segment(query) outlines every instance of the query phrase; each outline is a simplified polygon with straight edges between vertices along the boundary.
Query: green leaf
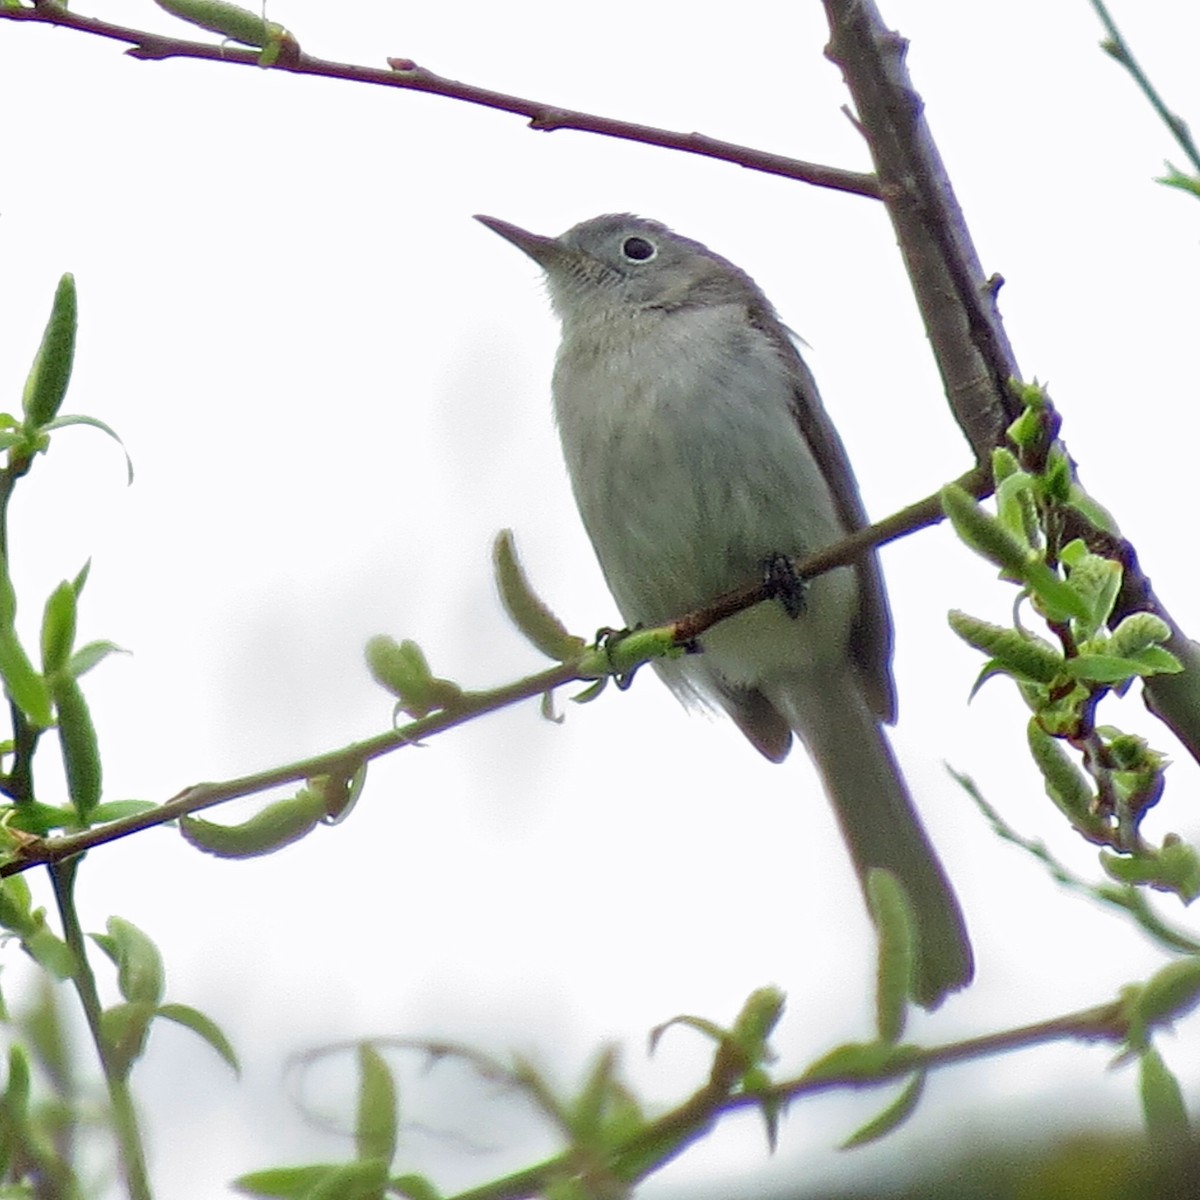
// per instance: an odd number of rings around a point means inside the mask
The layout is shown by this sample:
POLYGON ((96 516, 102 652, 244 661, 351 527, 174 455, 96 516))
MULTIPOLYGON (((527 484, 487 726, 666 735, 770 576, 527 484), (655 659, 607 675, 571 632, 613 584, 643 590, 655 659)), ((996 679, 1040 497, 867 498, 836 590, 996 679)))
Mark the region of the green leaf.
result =
POLYGON ((106 1057, 119 1078, 126 1078, 133 1064, 143 1054, 150 1024, 155 1014, 155 1006, 146 1002, 117 1004, 101 1013, 100 1031, 106 1057))
POLYGON ((313 830, 326 815, 324 794, 318 789, 304 787, 294 796, 274 802, 246 821, 236 826, 225 826, 187 815, 180 818, 179 827, 183 838, 196 848, 221 858, 238 859, 256 857, 272 853, 299 840, 313 830))
POLYGON ((164 971, 161 956, 154 942, 135 925, 118 916, 111 916, 106 923, 107 937, 102 943, 98 937, 93 938, 114 961, 118 969, 118 988, 123 998, 130 1002, 157 1006, 161 1001, 164 988, 164 971))
POLYGON ((1130 990, 1127 1005, 1127 1018, 1130 1028, 1130 1040, 1133 1045, 1143 1044, 1145 1036, 1153 1027, 1168 1023, 1192 1010, 1200 1001, 1200 957, 1191 956, 1168 964, 1155 973, 1145 984, 1130 990))
POLYGON ((101 431, 115 441, 122 450, 125 458, 127 469, 127 483, 131 484, 134 477, 134 471, 132 461, 121 439, 112 428, 100 419, 84 415, 75 414, 56 417, 53 421, 48 422, 43 428, 43 432, 50 432, 73 426, 87 426, 101 431))
POLYGON ((1189 175, 1181 172, 1171 164, 1167 162, 1168 174, 1161 177, 1157 177, 1155 181, 1165 186, 1176 188, 1197 197, 1200 197, 1200 175, 1189 175))
POLYGON ((999 668, 1020 678, 1047 685, 1056 680, 1063 671, 1066 660, 1061 652, 1046 641, 1022 629, 999 626, 972 616, 959 610, 952 610, 948 615, 949 625, 960 637, 974 647, 991 656, 994 664, 991 669, 999 668))
POLYGON ((1101 838, 1107 833, 1107 823, 1093 812, 1092 806, 1095 795, 1092 784, 1063 747, 1060 740, 1047 733, 1036 718, 1031 718, 1027 727, 1027 739, 1032 756, 1042 775, 1047 795, 1074 826, 1101 838))
POLYGON ((940 495, 943 512, 950 521, 956 533, 965 544, 1006 572, 1018 578, 1023 578, 1033 552, 1028 545, 1001 522, 988 514, 966 490, 955 484, 949 484, 941 489, 940 495))
POLYGON ((535 647, 552 659, 563 662, 578 658, 586 648, 585 640, 570 634, 562 622, 532 589, 517 555, 511 530, 505 529, 498 534, 493 545, 493 561, 496 584, 505 610, 516 626, 535 647))
POLYGON ((874 1118, 862 1126, 841 1144, 841 1149, 852 1149, 877 1141, 901 1125, 914 1112, 923 1092, 926 1074, 921 1070, 911 1078, 895 1101, 874 1118))
POLYGON ((450 681, 433 676, 423 652, 417 643, 407 639, 399 643, 387 635, 377 635, 368 640, 365 653, 368 668, 376 682, 397 697, 401 708, 414 717, 421 718, 436 710, 452 708, 463 698, 461 689, 450 681))
POLYGON ((305 1194, 304 1200, 384 1200, 385 1190, 388 1184, 388 1163, 382 1160, 362 1160, 337 1167, 305 1194))
POLYGON ((610 1100, 617 1085, 615 1077, 616 1061, 616 1051, 610 1046, 605 1046, 598 1052, 588 1072, 583 1086, 571 1105, 570 1116, 570 1130, 577 1144, 590 1145, 602 1144, 606 1116, 610 1100))
POLYGON ((17 705, 31 725, 40 729, 49 728, 53 723, 49 689, 44 678, 36 671, 20 643, 12 626, 0 627, 0 677, 11 700, 17 705))
POLYGON ((1169 640, 1171 632, 1167 623, 1155 614, 1143 610, 1125 616, 1112 631, 1108 640, 1108 651, 1119 657, 1131 656, 1148 648, 1157 647, 1169 640))
POLYGON ((1124 658, 1102 653, 1092 653, 1086 652, 1066 660, 1065 671, 1072 678, 1087 682, 1115 684, 1138 677, 1144 673, 1140 662, 1132 658, 1124 658))
POLYGON ((271 1168, 242 1175, 233 1181, 232 1186, 242 1194, 274 1200, 305 1200, 316 1187, 332 1174, 341 1169, 341 1164, 320 1164, 303 1166, 271 1168))
POLYGON ((1078 557, 1068 570, 1067 585, 1085 605, 1088 613, 1087 619, 1079 622, 1077 637, 1090 638, 1107 623, 1119 595, 1123 577, 1123 570, 1119 562, 1090 553, 1078 557))
POLYGON ((42 666, 44 674, 48 676, 58 671, 66 664, 73 647, 76 629, 76 594, 71 584, 65 581, 58 585, 47 600, 44 611, 41 633, 42 666))
POLYGON ((71 806, 52 806, 33 801, 12 811, 9 827, 39 836, 43 836, 55 830, 65 828, 76 828, 78 824, 78 814, 71 806))
POLYGON ((806 1082, 834 1080, 870 1081, 890 1076, 913 1060, 918 1051, 917 1047, 902 1043, 898 1044, 877 1041, 866 1043, 845 1043, 826 1053, 808 1066, 801 1077, 806 1082))
POLYGON ((180 1025, 195 1033, 211 1046, 236 1074, 240 1075, 240 1065, 235 1051, 224 1033, 212 1019, 191 1006, 174 1003, 159 1005, 157 1015, 180 1025))
POLYGON ((78 317, 74 277, 69 273, 63 275, 57 287, 49 320, 24 387, 23 406, 25 425, 32 430, 41 429, 55 418, 63 401, 72 372, 78 317))
POLYGON ((0 927, 20 935, 30 932, 37 927, 38 922, 32 911, 32 898, 28 883, 23 875, 14 875, 0 880, 0 927))
POLYGON ((31 1082, 30 1063, 28 1053, 23 1046, 18 1044, 9 1046, 7 1078, 0 1109, 6 1121, 12 1121, 23 1125, 26 1121, 31 1082))
POLYGON ((67 781, 69 797, 81 818, 86 822, 99 801, 102 789, 102 766, 96 733, 87 703, 77 682, 71 676, 60 674, 52 677, 51 690, 57 714, 58 734, 67 781))
POLYGON ((113 653, 128 654, 128 651, 109 641, 95 641, 87 644, 71 655, 67 665, 67 674, 76 679, 89 671, 105 658, 113 653))
POLYGON ((78 969, 75 955, 68 944, 56 935, 42 923, 41 926, 22 938, 22 948, 45 970, 58 979, 65 980, 73 977, 78 969))
POLYGON ((897 1043, 904 1032, 909 998, 912 992, 916 934, 915 919, 909 899, 893 872, 873 867, 868 874, 866 884, 867 902, 878 934, 878 962, 876 996, 877 1027, 881 1041, 897 1043))
POLYGON ((413 1174, 406 1174, 401 1176, 393 1177, 390 1183, 390 1190, 394 1193, 409 1200, 443 1200, 443 1194, 424 1176, 413 1174))
POLYGON ((1153 1046, 1148 1046, 1139 1056, 1139 1087, 1147 1133, 1154 1142, 1182 1142, 1190 1135, 1189 1122, 1179 1082, 1153 1046))
POLYGON ((93 824, 106 823, 151 811, 160 806, 154 802, 131 799, 127 800, 111 801, 99 804, 92 810, 91 819, 93 824))
POLYGON ((194 25, 222 35, 234 41, 257 48, 265 47, 282 32, 282 27, 264 20, 261 15, 222 0, 154 0, 162 9, 194 25))
POLYGON ((359 1079, 355 1131, 357 1156, 361 1160, 375 1159, 389 1164, 395 1155, 398 1120, 396 1085, 390 1068, 378 1051, 367 1041, 358 1045, 359 1079))

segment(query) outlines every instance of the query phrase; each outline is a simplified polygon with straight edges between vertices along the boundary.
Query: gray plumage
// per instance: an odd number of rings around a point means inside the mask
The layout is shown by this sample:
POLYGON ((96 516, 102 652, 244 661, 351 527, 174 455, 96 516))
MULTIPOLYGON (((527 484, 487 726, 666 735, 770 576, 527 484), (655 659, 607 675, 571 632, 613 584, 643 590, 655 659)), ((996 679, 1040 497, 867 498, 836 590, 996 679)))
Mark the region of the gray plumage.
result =
MULTIPOLYGON (((663 624, 756 577, 771 554, 800 555, 826 546, 866 523, 858 489, 840 438, 825 412, 811 374, 768 300, 747 274, 706 248, 650 220, 610 214, 581 223, 556 240, 535 235, 491 217, 478 219, 529 254, 543 269, 563 333, 553 379, 554 409, 579 511, 622 615, 629 624, 663 624)), ((920 941, 913 995, 929 1007, 971 979, 972 959, 960 910, 904 785, 880 723, 895 720, 890 616, 877 560, 872 554, 855 566, 831 571, 806 584, 803 613, 793 620, 774 602, 760 604, 715 626, 701 638, 702 653, 655 664, 667 683, 681 698, 722 707, 766 758, 782 762, 796 732, 820 771, 861 880, 872 865, 893 870, 914 904, 920 941)))

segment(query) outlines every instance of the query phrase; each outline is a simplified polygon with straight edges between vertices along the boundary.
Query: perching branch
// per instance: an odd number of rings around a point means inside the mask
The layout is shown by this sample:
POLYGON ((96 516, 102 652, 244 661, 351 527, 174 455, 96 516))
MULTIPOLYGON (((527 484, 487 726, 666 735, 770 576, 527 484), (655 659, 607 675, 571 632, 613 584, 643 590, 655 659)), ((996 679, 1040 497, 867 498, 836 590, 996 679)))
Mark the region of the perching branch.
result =
MULTIPOLYGON (((681 151, 820 186, 877 199, 880 191, 875 176, 816 164, 690 132, 672 131, 564 108, 541 101, 515 96, 435 74, 406 58, 388 58, 389 69, 325 60, 306 53, 290 41, 269 69, 399 89, 419 91, 527 117, 530 128, 539 131, 574 130, 681 151)), ((195 42, 156 34, 78 14, 53 3, 42 2, 35 7, 6 8, 0 2, 0 18, 54 25, 129 44, 129 56, 149 61, 176 58, 199 59, 229 65, 262 67, 260 50, 224 44, 195 42)))
MULTIPOLYGON (((438 734, 505 707, 547 695, 568 684, 630 674, 641 662, 622 660, 591 648, 584 656, 495 689, 462 693, 455 704, 385 733, 296 762, 220 782, 191 785, 158 807, 75 833, 43 838, 9 832, 19 843, 8 860, 0 864, 0 878, 22 872, 37 865, 60 863, 92 848, 170 822, 233 799, 325 775, 349 775, 373 759, 407 746, 419 744, 438 734)), ((807 580, 854 561, 873 548, 945 519, 936 493, 830 546, 793 562, 797 576, 807 580)), ((683 615, 668 626, 659 647, 686 647, 715 623, 774 596, 770 584, 758 579, 722 596, 703 608, 683 615)), ((988 495, 992 484, 988 473, 978 468, 959 479, 958 484, 979 498, 988 495)))

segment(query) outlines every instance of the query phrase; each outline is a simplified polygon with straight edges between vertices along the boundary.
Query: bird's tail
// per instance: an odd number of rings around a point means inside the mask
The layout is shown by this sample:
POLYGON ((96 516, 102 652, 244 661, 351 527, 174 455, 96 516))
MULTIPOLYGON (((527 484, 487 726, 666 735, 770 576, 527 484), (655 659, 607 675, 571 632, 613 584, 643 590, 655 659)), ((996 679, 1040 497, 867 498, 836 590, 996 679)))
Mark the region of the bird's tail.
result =
POLYGON ((862 886, 872 866, 892 871, 908 896, 916 919, 918 947, 913 979, 913 997, 927 1009, 938 1006, 948 993, 964 987, 973 976, 973 957, 960 906, 914 806, 879 721, 869 709, 853 673, 843 671, 769 693, 772 703, 783 712, 808 750, 824 782, 862 886))

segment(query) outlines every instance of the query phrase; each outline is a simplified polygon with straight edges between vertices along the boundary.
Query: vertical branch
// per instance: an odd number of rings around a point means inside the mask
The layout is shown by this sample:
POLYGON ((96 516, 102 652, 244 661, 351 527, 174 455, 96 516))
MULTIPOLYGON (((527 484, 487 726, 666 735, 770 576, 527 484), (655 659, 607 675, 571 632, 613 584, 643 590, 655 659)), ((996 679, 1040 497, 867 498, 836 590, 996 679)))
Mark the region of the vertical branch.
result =
POLYGON ((150 1185, 134 1103, 128 1084, 126 1072, 118 1067, 107 1050, 102 1028, 102 1010, 95 979, 87 955, 87 946, 74 901, 75 873, 81 858, 77 857, 49 867, 65 940, 73 952, 76 966, 72 981, 101 1064, 110 1102, 122 1173, 130 1200, 152 1200, 150 1185))
MULTIPOLYGON (((841 68, 875 164, 882 192, 955 417, 982 464, 987 462, 990 450, 1002 442, 1005 428, 1017 412, 1008 381, 1020 375, 995 302, 997 284, 985 279, 966 224, 923 113, 923 106, 904 65, 906 41, 884 24, 874 0, 823 0, 832 36, 826 54, 841 68)), ((1182 674, 1154 676, 1144 684, 1147 706, 1172 729, 1194 758, 1200 761, 1200 646, 1188 639, 1155 595, 1131 545, 1119 536, 1091 529, 1090 543, 1107 538, 1111 549, 1102 552, 1123 562, 1126 586, 1110 623, 1138 610, 1154 611, 1170 625, 1173 635, 1167 646, 1185 666, 1182 674)))
POLYGON ((1020 375, 995 303, 998 284, 985 278, 966 224, 904 63, 908 43, 885 26, 873 0, 824 0, 832 37, 826 55, 841 68, 874 163, 883 194, 953 413, 979 460, 985 463, 1019 408, 1010 393, 1009 380, 1020 375))

